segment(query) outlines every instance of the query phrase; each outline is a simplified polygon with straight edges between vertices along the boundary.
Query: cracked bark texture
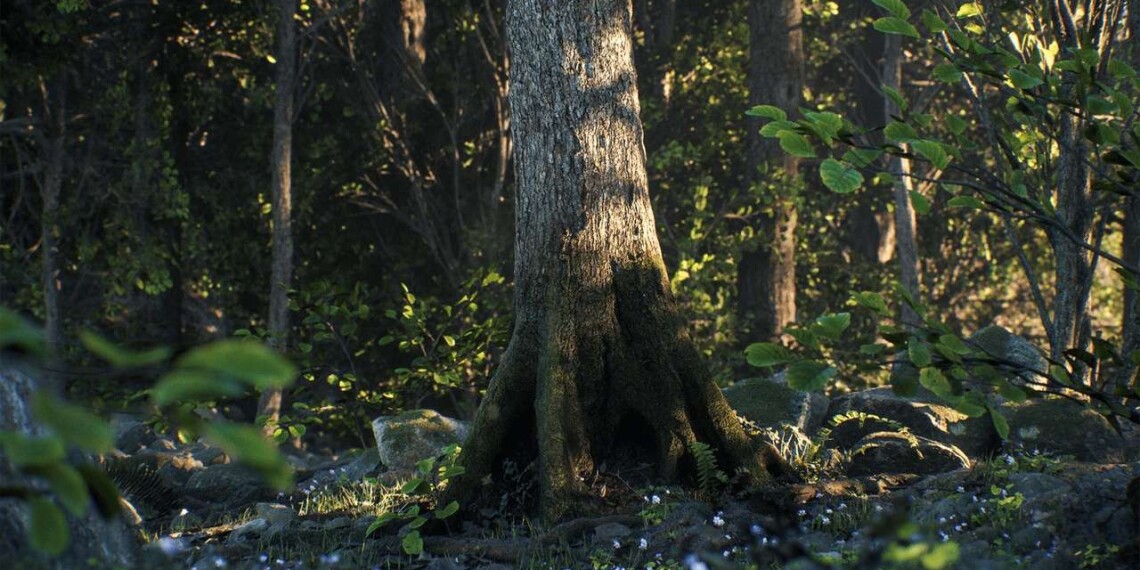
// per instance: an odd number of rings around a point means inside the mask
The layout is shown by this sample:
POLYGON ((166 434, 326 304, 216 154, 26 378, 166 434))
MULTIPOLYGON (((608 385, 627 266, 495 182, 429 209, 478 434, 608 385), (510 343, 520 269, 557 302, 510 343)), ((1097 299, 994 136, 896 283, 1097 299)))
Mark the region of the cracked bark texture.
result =
POLYGON ((449 495, 462 501, 473 498, 515 447, 535 449, 541 511, 551 521, 588 503, 589 490, 581 479, 625 445, 636 445, 654 459, 661 477, 674 480, 692 467, 688 444, 699 440, 716 448, 727 472, 740 466, 765 479, 765 465, 782 465, 770 448, 757 455, 701 360, 676 311, 657 237, 649 198, 631 38, 631 7, 628 0, 567 1, 513 0, 507 7, 507 36, 512 59, 510 97, 518 199, 516 208, 515 323, 509 347, 480 407, 460 460, 468 472, 450 483, 449 495))

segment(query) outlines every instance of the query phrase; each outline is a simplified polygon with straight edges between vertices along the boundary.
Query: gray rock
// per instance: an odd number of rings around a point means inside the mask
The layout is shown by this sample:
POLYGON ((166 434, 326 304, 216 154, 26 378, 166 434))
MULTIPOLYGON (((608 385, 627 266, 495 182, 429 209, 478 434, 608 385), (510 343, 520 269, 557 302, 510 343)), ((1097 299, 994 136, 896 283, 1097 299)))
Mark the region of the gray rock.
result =
POLYGON ((154 442, 157 437, 150 425, 142 421, 142 416, 135 414, 120 414, 112 414, 112 426, 115 436, 116 448, 127 453, 134 453, 154 442))
POLYGON ((186 490, 204 500, 222 504, 229 508, 246 505, 265 493, 259 475, 247 467, 236 464, 223 464, 211 466, 193 473, 186 485, 186 490))
POLYGON ((1137 449, 1130 449, 1125 439, 1118 434, 1104 417, 1080 403, 1060 398, 1031 399, 1021 404, 1005 406, 1005 412, 1010 427, 1009 442, 1020 445, 1027 449, 1035 449, 1060 455, 1072 455, 1076 460, 1100 463, 1121 463, 1136 457, 1137 449))
POLYGON ((816 392, 803 392, 793 389, 785 383, 783 372, 770 379, 752 378, 739 381, 724 390, 725 397, 737 413, 761 427, 775 427, 781 424, 795 426, 808 435, 813 435, 822 425, 827 412, 828 400, 823 394, 816 392))
POLYGON ((290 522, 297 518, 297 513, 291 508, 285 505, 276 503, 257 503, 254 508, 255 515, 259 518, 265 520, 270 524, 284 524, 290 522))
POLYGON ((925 438, 917 437, 911 438, 895 432, 879 432, 869 435, 859 442, 853 450, 846 472, 849 476, 860 476, 884 473, 909 473, 923 475, 969 468, 971 464, 970 460, 960 449, 925 438))
MULTIPOLYGON (((24 567, 69 569, 87 567, 88 561, 94 559, 107 566, 134 567, 139 557, 140 546, 134 534, 121 519, 105 520, 92 508, 82 517, 66 515, 70 538, 67 548, 59 557, 47 558, 30 548, 29 533, 29 513, 23 500, 0 497, 0 551, 3 555, 2 565, 7 568, 20 568, 24 567)), ((37 380, 24 371, 13 366, 13 360, 5 356, 4 366, 0 368, 0 430, 12 431, 34 436, 43 435, 44 429, 35 422, 29 404, 32 395, 45 389, 37 380)), ((26 478, 9 462, 0 448, 0 487, 36 486, 38 482, 26 478)), ((76 453, 73 458, 78 460, 83 458, 76 453)))
POLYGON ((1048 474, 1035 472, 1021 472, 1009 474, 1009 480, 1012 485, 1012 492, 1020 493, 1027 498, 1036 498, 1056 493, 1066 493, 1071 490, 1070 486, 1059 478, 1048 474))
POLYGON ((889 388, 878 388, 847 394, 834 398, 828 411, 829 423, 835 424, 836 416, 858 412, 877 416, 902 424, 916 435, 959 448, 970 457, 979 458, 989 455, 997 449, 1000 440, 989 417, 971 418, 938 401, 936 396, 923 394, 910 398, 897 395, 889 388))
POLYGON ((620 540, 632 534, 632 530, 627 526, 619 523, 605 523, 594 528, 594 536, 597 541, 608 545, 614 540, 620 540))
POLYGON ((999 371, 1008 371, 1007 377, 1012 380, 1017 379, 1032 381, 1038 378, 1031 371, 1045 372, 1048 368, 1047 362, 1039 349, 1031 342, 997 325, 989 325, 977 331, 967 339, 967 345, 983 352, 998 361, 1003 361, 1009 364, 997 366, 999 371))
POLYGON ((380 459, 387 468, 395 470, 412 470, 420 460, 437 455, 442 448, 452 444, 461 443, 468 436, 469 428, 467 423, 443 416, 432 410, 421 409, 408 411, 395 416, 384 416, 376 418, 372 424, 380 459))

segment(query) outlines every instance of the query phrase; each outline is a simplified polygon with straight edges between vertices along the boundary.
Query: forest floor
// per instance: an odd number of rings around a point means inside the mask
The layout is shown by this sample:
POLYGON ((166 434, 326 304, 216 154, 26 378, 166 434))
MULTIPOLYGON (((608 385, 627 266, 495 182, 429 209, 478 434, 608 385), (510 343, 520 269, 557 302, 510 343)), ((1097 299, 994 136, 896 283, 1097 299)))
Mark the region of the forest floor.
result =
POLYGON ((667 487, 625 485, 620 473, 609 474, 594 486, 606 496, 607 514, 544 526, 521 515, 528 491, 525 469, 509 491, 482 499, 486 506, 447 529, 424 530, 420 545, 403 518, 368 533, 378 515, 411 507, 416 501, 400 490, 413 473, 382 472, 375 450, 325 457, 295 457, 300 483, 294 493, 274 495, 260 490, 254 477, 201 443, 183 448, 161 438, 146 451, 117 460, 117 477, 140 514, 140 529, 146 541, 140 568, 408 568, 497 570, 507 568, 881 568, 1140 568, 1137 527, 1140 463, 1104 464, 1078 462, 1028 450, 999 454, 964 469, 928 476, 871 476, 760 490, 729 486, 714 495, 667 487), (172 473, 186 482, 183 489, 164 488, 172 473))

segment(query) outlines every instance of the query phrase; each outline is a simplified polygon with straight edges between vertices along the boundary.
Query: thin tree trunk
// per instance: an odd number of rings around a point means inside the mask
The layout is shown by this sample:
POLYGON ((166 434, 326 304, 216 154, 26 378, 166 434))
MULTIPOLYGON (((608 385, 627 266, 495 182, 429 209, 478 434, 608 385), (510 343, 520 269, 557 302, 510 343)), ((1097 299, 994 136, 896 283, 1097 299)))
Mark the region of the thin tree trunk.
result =
MULTIPOLYGON (((896 252, 899 265, 899 277, 901 286, 914 300, 919 301, 919 275, 918 252, 915 225, 915 215, 912 205, 910 193, 913 188, 913 182, 910 177, 910 161, 900 156, 892 156, 887 169, 896 179, 893 189, 896 252)), ((883 60, 882 75, 884 85, 901 92, 901 75, 902 53, 900 36, 887 34, 883 60)), ((915 326, 921 323, 916 313, 906 303, 900 303, 900 321, 905 325, 915 326)), ((889 122, 891 115, 897 115, 899 111, 890 98, 884 95, 883 100, 885 118, 889 122)))
POLYGON ((42 203, 41 246, 42 256, 42 270, 41 277, 44 299, 46 346, 49 359, 59 358, 63 344, 63 327, 60 303, 60 288, 59 259, 60 253, 57 239, 60 231, 59 222, 59 204, 64 174, 64 150, 66 131, 65 115, 66 111, 65 76, 61 73, 48 82, 41 81, 45 126, 46 136, 44 140, 45 173, 41 189, 42 203))
MULTIPOLYGON (((272 220, 273 224, 272 265, 268 327, 271 346, 282 351, 287 347, 289 330, 288 292, 292 283, 293 264, 291 163, 297 52, 295 15, 297 8, 297 0, 278 0, 279 18, 277 31, 275 103, 274 110, 274 130, 272 159, 272 220)), ((259 402, 258 416, 266 420, 266 431, 271 434, 278 420, 282 403, 282 391, 277 388, 264 391, 259 402)))
POLYGON ((758 456, 710 375, 676 311, 659 246, 648 191, 636 77, 632 61, 631 8, 628 0, 513 0, 507 7, 507 33, 512 59, 510 99, 518 196, 516 212, 515 323, 510 345, 478 411, 460 460, 467 472, 449 484, 449 494, 467 507, 479 495, 485 478, 496 479, 504 458, 515 452, 537 460, 541 510, 549 520, 576 508, 589 508, 587 479, 599 465, 645 460, 656 465, 662 478, 671 479, 692 471, 691 444, 701 440, 716 449, 726 472, 742 466, 763 479, 768 465, 781 465, 771 447, 758 456))
MULTIPOLYGON (((743 340, 747 342, 777 339, 785 325, 795 320, 796 307, 795 296, 795 236, 797 221, 795 186, 799 165, 798 158, 782 151, 774 140, 759 136, 757 123, 754 119, 749 125, 748 180, 754 185, 771 187, 771 195, 764 201, 771 204, 770 212, 760 211, 757 227, 760 241, 753 250, 744 252, 738 266, 738 309, 748 331, 743 340)), ((751 103, 776 105, 791 116, 798 112, 804 84, 804 62, 801 0, 753 0, 749 12, 750 40, 749 86, 751 103)))

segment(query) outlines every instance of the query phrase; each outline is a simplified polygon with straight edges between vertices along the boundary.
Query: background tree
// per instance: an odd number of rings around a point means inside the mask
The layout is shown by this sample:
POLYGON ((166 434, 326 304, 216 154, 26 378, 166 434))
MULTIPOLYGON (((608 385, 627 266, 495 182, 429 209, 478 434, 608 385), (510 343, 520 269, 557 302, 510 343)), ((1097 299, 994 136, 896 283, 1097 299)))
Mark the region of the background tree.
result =
MULTIPOLYGON (((296 69, 298 55, 296 22, 297 0, 278 0, 277 5, 278 12, 275 94, 273 131, 273 149, 271 154, 272 238, 272 255, 268 327, 271 346, 281 350, 288 344, 290 315, 288 296, 293 279, 292 184, 292 135, 295 112, 296 69)), ((270 389, 261 395, 258 406, 258 416, 265 418, 267 431, 272 432, 279 419, 282 402, 281 389, 270 389)))
POLYGON ((632 60, 632 11, 628 0, 562 2, 553 5, 532 0, 518 0, 508 6, 506 29, 512 58, 510 101, 518 187, 515 256, 515 322, 510 345, 479 409, 460 460, 467 471, 452 487, 453 494, 467 499, 513 449, 532 449, 537 458, 542 511, 551 519, 577 507, 589 490, 581 477, 605 461, 621 461, 620 449, 640 450, 670 480, 686 471, 690 445, 700 440, 714 447, 727 469, 742 467, 765 478, 764 461, 777 458, 757 456, 711 377, 677 314, 657 239, 647 188, 636 76, 632 60))
MULTIPOLYGON (((738 266, 738 309, 749 332, 742 340, 750 341, 775 339, 785 326, 796 319, 796 240, 797 212, 796 208, 799 160, 796 155, 782 152, 777 141, 759 136, 759 121, 752 118, 749 122, 748 183, 761 186, 765 205, 754 215, 759 219, 754 223, 758 238, 753 249, 744 251, 738 266)), ((803 8, 799 0, 766 1, 756 0, 749 4, 749 64, 748 73, 749 99, 753 105, 768 104, 780 108, 789 116, 796 116, 801 102, 804 85, 803 8)))

